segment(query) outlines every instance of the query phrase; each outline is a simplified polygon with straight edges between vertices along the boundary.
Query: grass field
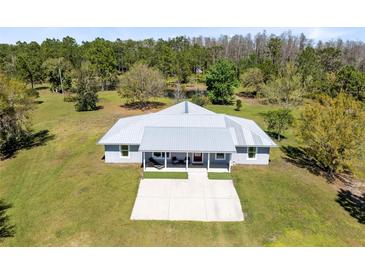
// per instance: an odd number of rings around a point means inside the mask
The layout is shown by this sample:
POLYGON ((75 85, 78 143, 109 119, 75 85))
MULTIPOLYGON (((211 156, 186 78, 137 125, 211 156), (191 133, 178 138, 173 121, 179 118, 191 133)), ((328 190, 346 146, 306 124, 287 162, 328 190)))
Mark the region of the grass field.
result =
MULTIPOLYGON (((104 147, 96 145, 97 141, 116 120, 121 117, 141 113, 141 111, 121 107, 122 102, 115 92, 100 92, 100 104, 103 108, 97 111, 79 113, 75 111, 72 103, 64 103, 61 95, 41 91, 40 102, 34 112, 33 118, 35 131, 48 130, 50 137, 43 145, 20 151, 12 158, 1 162, 0 197, 11 203, 13 207, 8 211, 11 223, 15 225, 16 231, 14 237, 5 239, 0 245, 7 246, 284 246, 365 246, 365 225, 361 224, 354 218, 337 202, 337 190, 322 178, 286 162, 282 157, 281 149, 274 149, 269 167, 234 166, 232 173, 245 215, 245 221, 241 223, 167 222, 159 221, 131 221, 130 216, 142 173, 140 165, 127 165, 105 164, 102 159, 104 147)), ((254 119, 261 125, 263 121, 260 113, 267 111, 269 106, 258 105, 253 102, 244 101, 242 111, 236 112, 232 106, 208 106, 214 111, 228 113, 254 119)), ((283 144, 295 143, 293 132, 289 131, 283 144)), ((167 106, 173 103, 168 99, 162 99, 167 106)))
POLYGON ((188 173, 186 172, 144 172, 143 177, 143 178, 148 179, 187 179, 188 177, 188 173))

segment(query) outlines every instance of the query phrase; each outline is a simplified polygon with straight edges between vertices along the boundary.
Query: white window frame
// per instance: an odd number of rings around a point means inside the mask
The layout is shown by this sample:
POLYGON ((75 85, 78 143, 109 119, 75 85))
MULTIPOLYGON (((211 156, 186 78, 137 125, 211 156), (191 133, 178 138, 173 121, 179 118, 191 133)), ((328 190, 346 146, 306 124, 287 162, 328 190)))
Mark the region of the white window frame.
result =
MULTIPOLYGON (((158 159, 164 159, 165 157, 166 156, 162 156, 165 152, 161 152, 157 151, 156 152, 152 152, 152 157, 158 159), (159 157, 154 155, 156 153, 161 153, 161 156, 159 157)), ((167 159, 171 159, 171 154, 170 152, 166 152, 167 153, 167 157, 166 157, 167 159)))
POLYGON ((215 160, 219 160, 218 161, 222 160, 226 160, 226 153, 215 153, 215 160), (219 158, 218 159, 217 154, 222 154, 225 156, 223 158, 219 158))
POLYGON ((257 158, 257 154, 258 150, 257 147, 247 147, 247 160, 256 160, 257 158), (249 149, 251 148, 255 148, 255 157, 254 158, 250 158, 249 155, 249 149))
POLYGON ((120 158, 126 159, 130 158, 130 145, 126 144, 120 144, 119 146, 119 150, 120 158), (123 156, 122 153, 122 146, 127 146, 128 148, 128 156, 123 156))

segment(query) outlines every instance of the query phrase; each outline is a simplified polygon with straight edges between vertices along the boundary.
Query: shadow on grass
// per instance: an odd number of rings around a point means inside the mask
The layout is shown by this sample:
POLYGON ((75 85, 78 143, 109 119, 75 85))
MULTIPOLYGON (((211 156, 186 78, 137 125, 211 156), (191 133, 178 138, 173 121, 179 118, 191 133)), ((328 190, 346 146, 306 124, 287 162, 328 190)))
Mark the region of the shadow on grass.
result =
POLYGON ((49 86, 43 85, 42 86, 34 87, 34 90, 38 90, 36 91, 41 90, 49 89, 49 86))
POLYGON ((89 112, 96 111, 104 109, 104 106, 96 106, 96 108, 90 109, 91 108, 80 110, 75 110, 78 112, 89 112))
POLYGON ((265 131, 265 133, 269 135, 269 136, 277 141, 278 141, 279 135, 280 135, 280 141, 286 139, 288 139, 283 135, 279 134, 276 133, 271 131, 265 131))
POLYGON ((166 105, 165 103, 161 102, 160 102, 151 101, 142 103, 138 102, 128 103, 120 106, 131 110, 137 110, 135 109, 143 110, 147 110, 156 108, 160 108, 166 105))
POLYGON ((336 201, 347 211, 348 211, 351 216, 357 219, 359 223, 364 224, 365 224, 365 193, 361 196, 356 195, 352 193, 352 192, 348 190, 341 189, 338 193, 336 201))
POLYGON ((306 148, 297 147, 289 146, 282 146, 281 149, 285 155, 283 158, 287 161, 293 164, 298 167, 307 169, 307 170, 316 175, 320 175, 325 177, 326 178, 328 182, 333 182, 335 178, 334 175, 329 174, 325 168, 317 161, 312 157, 311 157, 306 148))
POLYGON ((244 98, 252 99, 256 98, 256 93, 244 92, 240 92, 236 94, 238 96, 244 98))
POLYGON ((49 130, 42 130, 35 133, 30 133, 23 137, 21 141, 10 144, 5 148, 3 150, 1 153, 1 160, 4 160, 15 156, 16 152, 22 149, 31 149, 31 148, 44 145, 47 142, 54 139, 54 135, 53 134, 49 134, 49 130))
POLYGON ((10 207, 11 209, 12 205, 0 200, 0 239, 9 237, 13 237, 15 234, 15 226, 10 224, 9 223, 9 218, 6 214, 6 212, 10 207))

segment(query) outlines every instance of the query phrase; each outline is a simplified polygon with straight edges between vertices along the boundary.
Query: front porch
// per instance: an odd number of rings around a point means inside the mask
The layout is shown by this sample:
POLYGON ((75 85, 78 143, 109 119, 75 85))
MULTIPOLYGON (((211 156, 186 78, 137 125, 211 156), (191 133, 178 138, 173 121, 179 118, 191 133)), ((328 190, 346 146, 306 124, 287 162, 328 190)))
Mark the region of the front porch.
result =
POLYGON ((197 171, 222 172, 230 172, 231 168, 231 153, 212 153, 190 152, 183 153, 179 152, 143 152, 143 167, 144 171, 175 172, 190 171, 188 172, 197 171))

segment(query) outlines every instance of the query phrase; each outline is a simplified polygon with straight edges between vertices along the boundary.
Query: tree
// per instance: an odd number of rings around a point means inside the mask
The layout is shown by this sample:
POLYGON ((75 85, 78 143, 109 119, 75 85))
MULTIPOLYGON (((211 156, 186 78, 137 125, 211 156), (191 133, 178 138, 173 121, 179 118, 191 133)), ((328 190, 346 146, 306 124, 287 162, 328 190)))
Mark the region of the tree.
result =
POLYGON ((208 94, 209 98, 210 97, 213 104, 231 104, 233 99, 233 89, 237 86, 238 82, 236 76, 236 72, 235 65, 230 61, 226 59, 221 59, 211 66, 207 72, 206 77, 206 82, 208 94))
POLYGON ((264 119, 267 124, 267 127, 269 131, 274 133, 276 134, 276 138, 279 142, 280 140, 283 132, 293 125, 294 119, 293 115, 291 114, 291 110, 287 109, 281 109, 273 111, 269 111, 264 115, 264 119))
POLYGON ((320 49, 318 50, 318 54, 321 66, 325 72, 335 72, 339 70, 342 64, 341 59, 341 52, 340 50, 333 47, 326 47, 328 48, 320 49))
POLYGON ((50 82, 52 90, 56 92, 61 92, 63 93, 71 88, 72 81, 71 74, 71 64, 66 60, 62 57, 60 58, 54 58, 48 59, 43 63, 42 67, 49 82, 50 82))
POLYGON ((275 79, 278 75, 279 68, 269 59, 267 58, 263 58, 265 59, 261 59, 258 65, 258 68, 262 71, 264 78, 264 82, 266 83, 271 80, 275 79))
POLYGON ((69 36, 67 36, 62 39, 61 56, 74 67, 77 68, 81 65, 81 58, 79 45, 77 44, 75 39, 69 36))
POLYGON ((128 103, 137 103, 140 107, 144 107, 146 103, 150 98, 155 97, 161 96, 163 93, 165 85, 164 79, 160 72, 157 69, 151 68, 146 65, 141 63, 138 63, 134 65, 133 64, 132 68, 121 77, 120 89, 118 92, 121 97, 126 98, 128 103))
POLYGON ((22 142, 30 131, 29 127, 30 125, 29 113, 32 108, 33 100, 23 83, 9 78, 0 73, 0 157, 5 157, 15 151, 19 143, 22 142))
POLYGON ((307 47, 299 54, 298 59, 298 72, 301 74, 303 83, 307 81, 313 82, 317 81, 322 78, 321 77, 323 73, 323 70, 320 63, 320 59, 315 49, 311 47, 307 47))
POLYGON ((239 111, 241 110, 242 105, 242 101, 239 99, 237 99, 236 102, 236 110, 239 111))
POLYGON ((300 76, 297 71, 293 64, 288 63, 277 79, 271 81, 263 86, 260 95, 267 99, 269 102, 283 104, 287 106, 290 105, 294 105, 298 104, 302 102, 303 94, 303 87, 300 76))
POLYGON ((103 91, 105 89, 108 83, 114 84, 116 80, 116 74, 117 62, 112 42, 99 38, 98 38, 93 41, 84 43, 83 47, 84 55, 90 62, 95 68, 101 81, 101 86, 103 91))
POLYGON ((270 39, 268 43, 268 48, 270 55, 271 60, 275 68, 275 73, 276 75, 280 66, 281 59, 282 53, 282 40, 278 37, 274 37, 270 39))
POLYGON ((365 117, 360 103, 356 101, 350 96, 344 93, 340 93, 337 97, 333 98, 324 95, 320 103, 313 103, 306 105, 300 119, 298 131, 300 137, 307 147, 307 154, 314 159, 319 167, 330 175, 330 178, 334 178, 335 174, 341 172, 351 170, 352 163, 360 156, 363 151, 365 139, 365 117))
POLYGON ((244 92, 252 95, 255 96, 260 92, 261 88, 264 83, 264 76, 262 72, 259 68, 249 68, 240 76, 240 80, 244 88, 244 92))
POLYGON ((184 97, 184 90, 183 92, 184 87, 178 82, 177 81, 174 93, 174 97, 175 97, 177 103, 179 103, 184 97))
POLYGON ((345 66, 340 69, 340 70, 337 75, 337 86, 338 86, 340 90, 342 90, 351 95, 359 100, 365 100, 365 74, 360 71, 356 70, 353 66, 345 66))
POLYGON ((242 72, 248 69, 257 67, 259 63, 259 61, 257 55, 255 53, 251 53, 246 57, 240 60, 239 67, 242 72))
POLYGON ((94 85, 93 84, 92 79, 88 73, 89 73, 89 71, 87 67, 81 67, 81 68, 79 72, 79 77, 77 87, 77 94, 76 98, 75 109, 78 111, 89 111, 96 110, 97 108, 97 104, 96 106, 98 100, 97 91, 94 87, 96 86, 94 85))
POLYGON ((34 88, 34 84, 42 80, 43 79, 42 64, 43 62, 41 56, 40 47, 38 43, 34 42, 28 44, 24 42, 25 43, 17 43, 17 54, 16 65, 17 73, 21 79, 31 84, 33 90, 34 88))

